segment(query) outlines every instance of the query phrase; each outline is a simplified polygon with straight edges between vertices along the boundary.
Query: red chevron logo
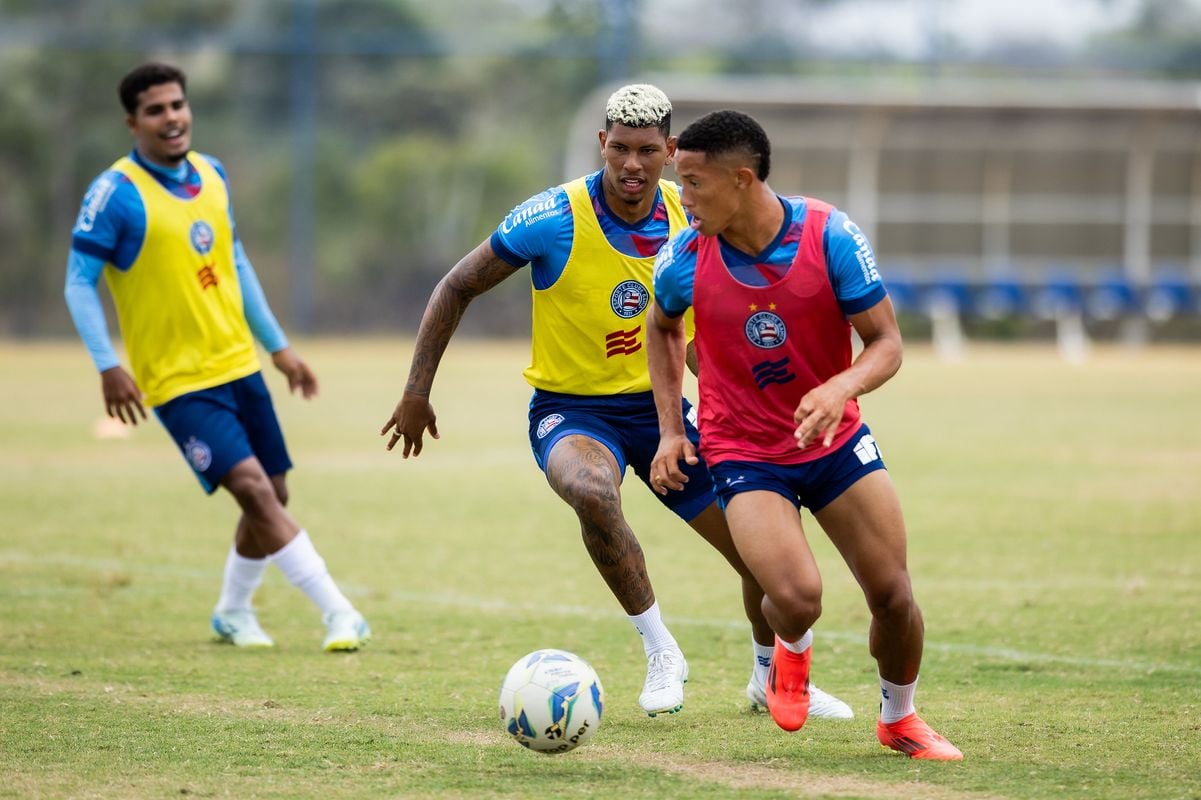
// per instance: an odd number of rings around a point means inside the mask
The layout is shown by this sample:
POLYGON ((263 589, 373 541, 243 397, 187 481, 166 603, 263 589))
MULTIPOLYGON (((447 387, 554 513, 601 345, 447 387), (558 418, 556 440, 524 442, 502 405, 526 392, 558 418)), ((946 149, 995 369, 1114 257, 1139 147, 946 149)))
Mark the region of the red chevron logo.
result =
POLYGON ((218 285, 218 279, 211 265, 206 265, 196 272, 202 289, 207 289, 218 285))
POLYGON ((642 344, 637 335, 641 332, 641 325, 629 330, 620 330, 612 332, 606 335, 606 357, 610 358, 619 355, 629 355, 641 350, 642 344))

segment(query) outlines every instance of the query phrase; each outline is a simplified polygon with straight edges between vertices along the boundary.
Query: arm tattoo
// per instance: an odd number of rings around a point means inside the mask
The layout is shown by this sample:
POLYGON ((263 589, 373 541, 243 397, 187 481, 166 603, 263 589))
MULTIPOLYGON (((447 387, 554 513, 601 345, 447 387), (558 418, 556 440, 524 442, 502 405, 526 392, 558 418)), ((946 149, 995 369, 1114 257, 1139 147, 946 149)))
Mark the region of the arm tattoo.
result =
POLYGON ((428 396, 441 358, 468 305, 477 296, 489 290, 514 273, 517 269, 494 255, 486 242, 463 258, 437 285, 429 300, 419 329, 405 391, 424 396, 428 396))

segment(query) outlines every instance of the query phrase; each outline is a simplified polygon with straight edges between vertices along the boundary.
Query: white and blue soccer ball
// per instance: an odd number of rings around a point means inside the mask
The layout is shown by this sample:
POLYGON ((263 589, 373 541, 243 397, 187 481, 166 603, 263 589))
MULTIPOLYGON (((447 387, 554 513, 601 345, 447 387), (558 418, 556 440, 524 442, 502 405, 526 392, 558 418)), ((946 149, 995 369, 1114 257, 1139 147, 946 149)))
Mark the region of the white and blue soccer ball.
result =
POLYGON ((540 649, 522 657, 510 668, 503 681, 499 699, 500 717, 505 731, 526 748, 548 754, 568 752, 588 742, 595 734, 600 725, 603 709, 603 689, 599 677, 588 663, 570 652, 554 649, 540 649))

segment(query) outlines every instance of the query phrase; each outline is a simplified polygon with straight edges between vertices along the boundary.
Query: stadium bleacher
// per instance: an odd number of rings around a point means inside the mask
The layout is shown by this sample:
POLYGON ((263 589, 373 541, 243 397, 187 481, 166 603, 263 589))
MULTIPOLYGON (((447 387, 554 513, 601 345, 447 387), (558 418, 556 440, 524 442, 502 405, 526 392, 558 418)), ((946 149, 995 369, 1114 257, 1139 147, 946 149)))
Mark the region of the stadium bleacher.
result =
POLYGON ((1032 324, 1051 323, 1062 354, 1071 361, 1086 357, 1089 340, 1102 337, 1105 330, 1140 331, 1140 337, 1178 321, 1201 322, 1201 284, 1180 273, 1161 273, 1146 283, 1135 283, 1116 270, 1085 278, 1067 270, 1053 271, 1037 282, 1003 274, 976 281, 951 271, 929 278, 913 278, 901 270, 890 272, 885 268, 885 283, 900 318, 919 316, 928 321, 934 346, 946 358, 960 357, 966 340, 964 325, 975 322, 1025 321, 1032 324))

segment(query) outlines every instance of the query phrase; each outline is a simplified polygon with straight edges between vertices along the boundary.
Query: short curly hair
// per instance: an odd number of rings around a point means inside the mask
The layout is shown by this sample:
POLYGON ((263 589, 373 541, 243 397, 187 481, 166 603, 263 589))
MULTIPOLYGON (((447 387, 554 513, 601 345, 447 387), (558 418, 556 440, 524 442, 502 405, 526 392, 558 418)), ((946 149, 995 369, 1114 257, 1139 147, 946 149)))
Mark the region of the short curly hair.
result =
POLYGON ((733 110, 725 109, 708 113, 686 127, 678 138, 678 150, 700 152, 708 156, 738 154, 748 159, 755 168, 759 180, 764 181, 770 173, 771 145, 766 133, 760 124, 749 115, 733 110))
POLYGON ((609 97, 606 106, 606 118, 605 131, 610 130, 615 123, 632 128, 642 128, 655 127, 666 137, 670 135, 670 128, 672 108, 670 101, 664 92, 651 84, 630 84, 620 88, 609 97))
POLYGON ((138 105, 138 97, 144 90, 163 84, 178 83, 186 95, 186 76, 180 68, 165 63, 148 62, 134 68, 124 76, 118 88, 118 92, 122 105, 128 114, 135 115, 138 105))

